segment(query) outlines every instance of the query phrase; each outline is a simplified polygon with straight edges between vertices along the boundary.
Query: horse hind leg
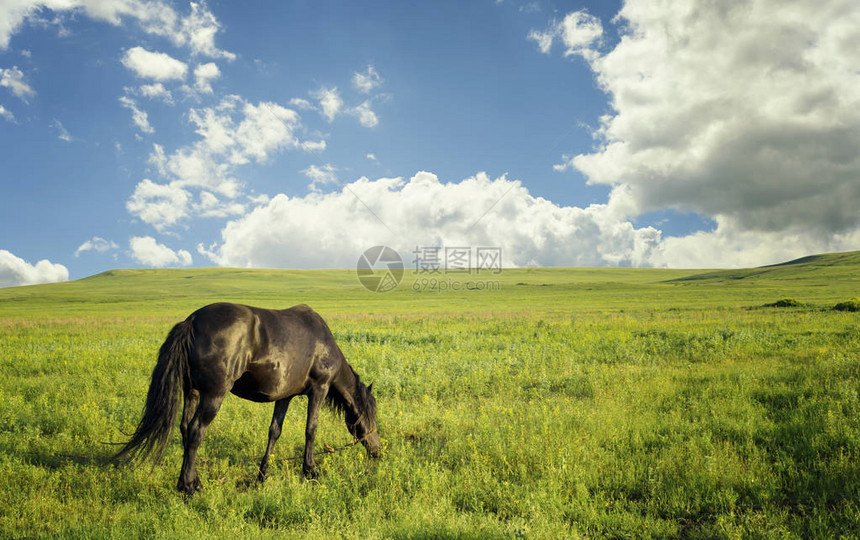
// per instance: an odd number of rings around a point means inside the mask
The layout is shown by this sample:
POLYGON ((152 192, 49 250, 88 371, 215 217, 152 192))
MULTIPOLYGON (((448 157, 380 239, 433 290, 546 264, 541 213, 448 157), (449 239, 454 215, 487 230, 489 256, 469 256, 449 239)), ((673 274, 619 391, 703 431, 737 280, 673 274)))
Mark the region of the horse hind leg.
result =
POLYGON ((274 446, 280 435, 282 430, 282 426, 291 398, 286 398, 275 402, 273 415, 268 434, 268 443, 263 457, 259 467, 259 473, 257 479, 258 482, 263 482, 268 468, 269 458, 274 446))
POLYGON ((188 426, 197 409, 200 396, 199 391, 191 389, 185 393, 182 417, 180 425, 180 430, 182 437, 183 450, 187 444, 187 436, 188 426))
POLYGON ((184 444, 184 453, 182 466, 177 486, 178 490, 190 496, 202 487, 196 468, 196 454, 202 439, 208 426, 217 414, 225 396, 223 395, 214 396, 203 394, 199 396, 199 402, 191 420, 187 426, 184 444))

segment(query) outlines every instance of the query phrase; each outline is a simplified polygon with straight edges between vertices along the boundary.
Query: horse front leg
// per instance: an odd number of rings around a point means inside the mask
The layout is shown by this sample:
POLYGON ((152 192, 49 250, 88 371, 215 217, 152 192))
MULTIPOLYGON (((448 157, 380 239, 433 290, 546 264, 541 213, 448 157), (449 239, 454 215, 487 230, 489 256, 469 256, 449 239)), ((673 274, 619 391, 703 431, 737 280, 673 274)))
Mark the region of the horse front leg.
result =
POLYGON ((312 389, 309 398, 305 436, 305 443, 302 473, 305 478, 311 479, 316 478, 314 455, 314 442, 318 421, 318 417, 322 402, 328 391, 328 385, 320 385, 312 389))
POLYGON ((256 481, 263 483, 268 467, 269 458, 274 446, 282 431, 282 425, 291 399, 291 397, 276 401, 274 408, 273 416, 269 430, 267 447, 259 467, 259 473, 256 481))

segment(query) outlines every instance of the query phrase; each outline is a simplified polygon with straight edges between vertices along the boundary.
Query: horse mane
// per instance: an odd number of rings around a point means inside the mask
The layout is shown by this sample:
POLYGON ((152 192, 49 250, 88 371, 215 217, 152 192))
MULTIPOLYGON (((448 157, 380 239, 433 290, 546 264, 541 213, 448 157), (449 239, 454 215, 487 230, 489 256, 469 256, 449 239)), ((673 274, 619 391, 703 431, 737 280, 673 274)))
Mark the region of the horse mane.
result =
MULTIPOLYGON (((363 414, 367 417, 372 418, 376 418, 376 407, 375 400, 372 396, 368 387, 361 381, 359 376, 349 364, 344 361, 341 369, 346 370, 354 377, 355 383, 354 392, 352 396, 358 409, 358 415, 363 414)), ((337 390, 336 385, 330 385, 326 398, 326 405, 334 412, 342 415, 348 412, 348 403, 345 397, 337 390)))

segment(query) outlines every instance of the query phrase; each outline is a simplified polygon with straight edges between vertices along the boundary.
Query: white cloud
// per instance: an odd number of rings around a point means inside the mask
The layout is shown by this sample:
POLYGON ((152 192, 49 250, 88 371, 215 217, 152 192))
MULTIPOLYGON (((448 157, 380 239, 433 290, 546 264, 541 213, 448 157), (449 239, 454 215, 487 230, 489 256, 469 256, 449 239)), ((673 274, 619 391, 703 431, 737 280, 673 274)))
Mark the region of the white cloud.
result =
POLYGON ((316 107, 312 103, 305 99, 301 98, 292 98, 289 102, 290 105, 295 107, 300 110, 316 110, 316 107))
POLYGON ((285 148, 295 148, 299 143, 294 132, 300 124, 298 114, 275 103, 269 102, 259 102, 256 106, 246 101, 241 109, 244 117, 235 130, 235 139, 238 147, 231 153, 231 162, 239 164, 248 162, 252 158, 259 163, 267 162, 270 155, 285 148))
POLYGON ((265 163, 275 154, 285 149, 304 147, 313 148, 316 143, 302 144, 294 134, 300 125, 298 113, 276 103, 268 102, 250 103, 237 96, 227 96, 217 106, 190 110, 187 116, 201 138, 192 144, 182 147, 168 155, 161 145, 154 145, 148 161, 168 183, 158 184, 147 179, 139 183, 127 204, 128 211, 160 231, 173 226, 190 217, 225 217, 243 213, 246 207, 234 200, 242 195, 244 186, 233 176, 237 168, 250 162, 265 163))
POLYGON ((183 80, 189 68, 185 63, 170 56, 165 53, 149 51, 139 46, 127 50, 122 59, 123 65, 135 72, 138 77, 154 79, 159 81, 170 80, 183 80))
POLYGON ((378 118, 374 111, 370 107, 370 103, 368 99, 358 106, 349 110, 349 114, 356 116, 359 120, 360 124, 365 127, 374 127, 379 124, 378 118))
POLYGON ((197 3, 191 2, 191 14, 182 20, 182 34, 190 47, 193 53, 214 58, 223 58, 231 62, 237 57, 234 53, 218 49, 215 45, 214 38, 220 27, 219 22, 204 3, 197 3))
POLYGON ((248 200, 257 205, 267 204, 271 199, 267 194, 259 194, 257 195, 248 195, 248 200))
POLYGON ((190 195, 187 191, 174 183, 168 184, 158 184, 148 179, 144 180, 137 184, 133 194, 126 204, 127 211, 161 231, 177 223, 188 216, 190 195))
POLYGON ((194 210, 195 214, 201 217, 214 217, 221 218, 245 214, 246 209, 245 205, 234 201, 223 202, 215 195, 205 190, 200 192, 199 198, 199 202, 194 205, 194 210))
POLYGON ((553 164, 553 169, 560 172, 563 172, 569 169, 574 168, 572 161, 573 156, 566 154, 562 154, 562 162, 557 164, 553 164))
POLYGON ((69 274, 68 269, 60 264, 52 263, 48 260, 41 260, 32 265, 8 251, 0 249, 0 288, 6 287, 64 281, 68 280, 69 274))
POLYGON ((368 65, 366 70, 364 73, 356 72, 353 75, 352 82, 354 87, 359 91, 363 93, 368 93, 381 84, 382 80, 375 68, 371 65, 368 65))
POLYGON ((556 39, 560 39, 566 47, 565 56, 578 55, 590 60, 599 56, 592 46, 599 44, 603 34, 603 28, 600 20, 585 11, 581 10, 569 13, 561 22, 553 22, 546 31, 540 32, 533 30, 529 33, 528 38, 536 41, 542 53, 547 54, 551 51, 552 46, 556 39))
POLYGON ((357 117, 362 126, 367 127, 374 127, 379 123, 377 115, 371 108, 371 100, 366 100, 357 106, 353 107, 345 107, 337 87, 321 87, 320 89, 310 92, 309 95, 318 101, 320 107, 315 107, 307 101, 300 98, 294 98, 289 102, 298 108, 318 110, 325 119, 330 123, 340 114, 345 114, 357 117))
POLYGON ((204 138, 193 146, 196 153, 202 153, 212 156, 224 155, 230 164, 237 165, 247 163, 252 159, 260 163, 265 162, 270 155, 285 148, 296 147, 299 143, 294 133, 300 124, 298 114, 273 102, 260 102, 255 105, 237 96, 227 96, 216 108, 192 109, 189 113, 189 118, 197 127, 197 133, 204 138))
POLYGON ((126 96, 121 96, 119 100, 122 106, 132 111, 132 119, 135 125, 139 128, 141 132, 149 134, 154 133, 154 129, 150 124, 148 120, 148 114, 138 108, 134 100, 126 96))
POLYGON ((7 109, 2 105, 0 105, 0 117, 2 117, 6 120, 13 123, 17 123, 13 113, 7 109))
POLYGON ((158 99, 169 105, 173 105, 174 103, 173 97, 171 93, 161 82, 157 83, 141 85, 136 92, 142 96, 151 99, 158 99))
POLYGON ((166 162, 167 178, 173 178, 176 186, 198 187, 210 189, 231 197, 235 197, 239 190, 239 182, 230 175, 231 166, 224 162, 222 157, 209 153, 200 144, 189 147, 183 147, 168 157, 166 162))
POLYGON ((144 237, 132 237, 129 243, 131 251, 131 256, 138 262, 145 265, 156 267, 175 266, 173 265, 187 266, 192 264, 192 258, 190 253, 185 250, 179 250, 175 251, 164 245, 157 242, 153 237, 146 236, 144 237))
POLYGON ((539 48, 542 53, 547 54, 550 52, 553 42, 558 35, 558 31, 557 26, 553 25, 547 30, 542 32, 534 30, 530 31, 527 37, 537 43, 539 48))
POLYGON ((83 8, 84 12, 92 18, 105 21, 113 25, 120 25, 124 17, 136 19, 145 32, 166 37, 173 37, 179 17, 169 5, 156 1, 142 1, 130 0, 114 1, 92 0, 81 0, 72 2, 43 2, 47 7, 59 12, 65 8, 83 8))
POLYGON ((500 178, 492 180, 482 173, 458 183, 441 183, 432 173, 420 172, 407 182, 399 178, 360 179, 333 193, 311 193, 304 197, 291 198, 281 194, 239 219, 229 222, 223 230, 221 244, 198 250, 220 265, 247 267, 353 267, 360 253, 370 246, 382 244, 394 246, 406 259, 417 246, 497 246, 502 248, 505 265, 640 265, 646 263, 660 240, 660 232, 650 227, 637 229, 626 221, 623 204, 592 205, 586 208, 563 207, 531 194, 519 182, 500 178), (370 213, 368 207, 381 219, 385 226, 370 213))
POLYGON ((220 71, 216 64, 212 62, 204 64, 200 64, 194 69, 195 83, 195 89, 200 92, 209 94, 214 93, 210 82, 220 77, 220 71))
MULTIPOLYGON (((663 5, 644 0, 628 0, 615 20, 624 33, 614 49, 604 54, 585 54, 601 88, 609 95, 612 112, 603 117, 596 133, 597 150, 569 157, 556 168, 575 167, 592 183, 625 186, 634 214, 667 208, 702 214, 718 222, 717 230, 666 240, 657 263, 673 265, 765 264, 797 255, 796 245, 812 253, 859 246, 844 243, 857 238, 860 230, 860 153, 860 70, 860 3, 844 0, 786 4, 775 0, 755 0, 741 6, 689 0, 663 5), (740 249, 756 256, 740 256, 740 249)), ((586 33, 577 50, 591 50, 586 33)))
POLYGON ((377 157, 372 153, 367 153, 366 156, 367 159, 373 161, 377 161, 377 157))
POLYGON ((68 14, 70 19, 80 12, 91 18, 117 26, 123 23, 125 19, 135 20, 146 33, 168 38, 177 46, 187 45, 193 54, 232 60, 236 54, 218 49, 213 41, 221 25, 204 2, 189 4, 190 14, 181 17, 169 4, 156 0, 16 0, 0 3, 0 50, 6 49, 11 38, 27 20, 40 20, 44 11, 49 10, 54 13, 53 23, 62 26, 63 22, 61 17, 68 14))
POLYGON ((302 150, 313 153, 318 152, 324 151, 328 145, 324 139, 319 141, 302 141, 301 146, 302 150))
POLYGON ((112 250, 118 249, 119 246, 116 243, 97 236, 94 236, 93 238, 82 243, 77 249, 74 254, 75 257, 79 257, 81 253, 89 251, 94 251, 98 253, 105 253, 112 250))
POLYGON ((32 97, 37 93, 24 81, 24 73, 16 66, 13 67, 6 69, 0 68, 0 87, 8 88, 14 95, 26 103, 32 97))
POLYGON ((50 126, 57 130, 58 136, 59 139, 66 142, 73 142, 74 139, 60 121, 55 118, 50 126))
POLYGON ((854 251, 860 247, 860 229, 845 233, 823 235, 815 234, 802 227, 793 227, 778 231, 747 230, 737 226, 734 221, 718 217, 716 230, 708 232, 702 231, 682 237, 668 237, 654 252, 650 261, 654 266, 668 266, 680 268, 703 268, 752 267, 783 262, 814 253, 854 251))
POLYGON ((311 97, 317 99, 321 108, 321 112, 328 122, 332 122, 343 106, 343 102, 336 87, 323 87, 315 91, 310 93, 311 97))
POLYGON ((153 151, 148 158, 147 162, 151 165, 153 165, 162 177, 167 177, 167 158, 163 146, 155 143, 153 145, 153 151))
POLYGON ((330 164, 325 164, 321 166, 311 165, 306 169, 300 171, 313 182, 307 186, 313 191, 319 190, 320 186, 323 185, 337 182, 338 178, 336 173, 337 169, 330 164))

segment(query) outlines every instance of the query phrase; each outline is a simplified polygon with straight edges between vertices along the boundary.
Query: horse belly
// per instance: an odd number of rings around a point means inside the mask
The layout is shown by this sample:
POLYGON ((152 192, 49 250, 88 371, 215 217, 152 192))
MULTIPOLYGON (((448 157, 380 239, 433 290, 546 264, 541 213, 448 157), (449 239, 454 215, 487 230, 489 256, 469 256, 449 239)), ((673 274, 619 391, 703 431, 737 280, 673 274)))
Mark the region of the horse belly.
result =
POLYGON ((268 402, 275 401, 299 394, 305 390, 304 385, 300 384, 289 370, 280 362, 258 364, 251 367, 238 379, 234 382, 231 392, 241 398, 257 402, 268 402))

